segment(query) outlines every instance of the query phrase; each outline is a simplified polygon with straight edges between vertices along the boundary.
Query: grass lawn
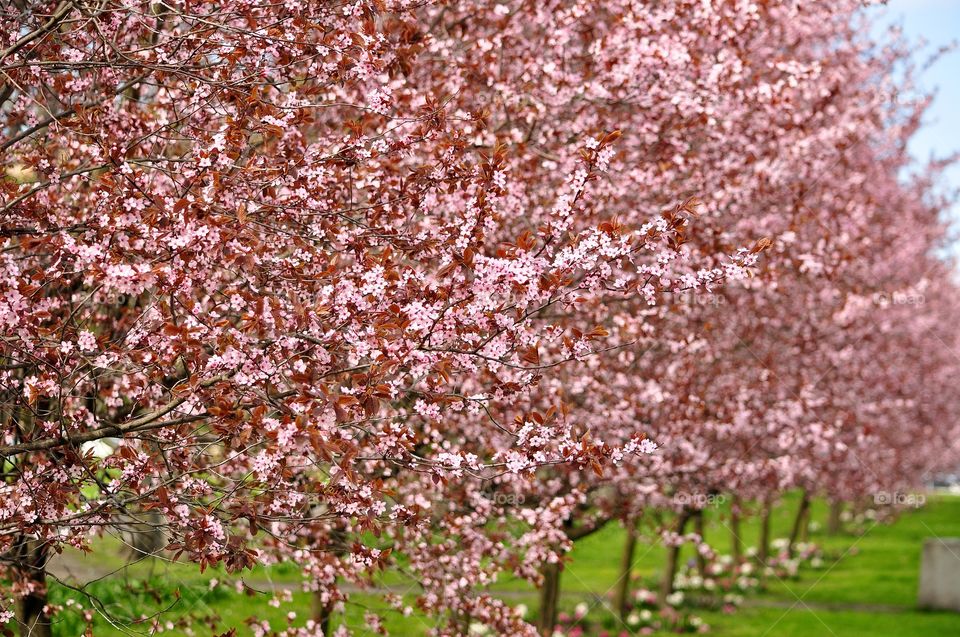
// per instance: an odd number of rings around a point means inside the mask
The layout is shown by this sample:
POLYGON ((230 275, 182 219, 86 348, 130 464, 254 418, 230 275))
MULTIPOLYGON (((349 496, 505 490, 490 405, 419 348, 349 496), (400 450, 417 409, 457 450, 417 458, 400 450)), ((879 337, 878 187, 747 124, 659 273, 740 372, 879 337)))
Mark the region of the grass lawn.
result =
MULTIPOLYGON (((749 594, 743 607, 731 614, 705 609, 693 611, 711 627, 710 633, 719 637, 783 637, 821 635, 829 637, 893 636, 960 637, 960 614, 918 611, 914 609, 923 539, 930 537, 960 537, 960 497, 939 496, 929 498, 926 508, 906 511, 892 523, 879 524, 868 518, 851 525, 855 532, 832 537, 813 527, 810 538, 825 550, 821 568, 804 567, 795 579, 768 578, 765 592, 749 594)), ((310 595, 298 592, 277 607, 269 605, 275 587, 299 588, 297 570, 293 564, 257 569, 245 579, 262 593, 242 594, 223 586, 210 590, 210 577, 225 579, 217 570, 200 576, 193 567, 152 560, 137 564, 95 583, 91 588, 119 615, 134 616, 169 607, 172 617, 211 616, 210 626, 195 620, 192 633, 206 636, 236 626, 240 635, 250 634, 243 621, 253 615, 269 620, 276 629, 286 626, 286 614, 295 611, 299 626, 311 615, 310 595), (139 591, 143 581, 179 584, 181 597, 156 597, 139 591)), ((624 531, 615 523, 578 542, 563 575, 561 609, 570 612, 580 602, 589 605, 588 620, 607 627, 612 637, 619 636, 624 627, 608 610, 618 571, 624 531)), ((634 574, 650 588, 660 572, 666 555, 659 544, 648 539, 637 544, 634 574)), ((708 511, 706 539, 720 553, 729 552, 730 531, 723 504, 708 511)), ((525 584, 507 578, 494 587, 511 604, 525 603, 535 614, 537 592, 525 584)), ((364 609, 384 607, 376 595, 355 594, 342 621, 362 635, 364 609)), ((772 538, 787 536, 798 499, 793 495, 785 497, 772 516, 772 538)), ((393 612, 388 627, 394 635, 421 635, 430 623, 418 616, 403 617, 393 612)), ((77 618, 64 612, 54 634, 73 637, 82 630, 77 618)), ((143 625, 124 631, 98 620, 95 634, 109 636, 148 632, 143 625)), ((741 533, 746 546, 755 542, 759 532, 755 517, 743 521, 741 533)), ((826 503, 815 501, 811 519, 821 527, 827 518, 826 503)), ((53 585, 51 593, 55 600, 81 599, 78 593, 53 585)), ((98 551, 97 564, 101 571, 121 566, 122 558, 102 558, 98 551)), ((191 634, 181 626, 164 632, 168 635, 191 634)), ((83 570, 84 560, 71 560, 75 569, 83 570)), ((585 635, 599 635, 599 628, 585 635)), ((689 549, 682 559, 693 557, 689 549)))

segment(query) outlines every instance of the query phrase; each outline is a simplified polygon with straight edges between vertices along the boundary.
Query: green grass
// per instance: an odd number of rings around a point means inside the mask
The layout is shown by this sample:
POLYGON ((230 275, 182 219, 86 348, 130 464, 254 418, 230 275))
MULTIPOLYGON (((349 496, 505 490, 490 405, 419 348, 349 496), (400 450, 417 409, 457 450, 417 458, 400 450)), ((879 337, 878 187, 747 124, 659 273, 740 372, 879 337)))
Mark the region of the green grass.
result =
POLYGON ((798 607, 791 609, 769 608, 747 608, 733 615, 720 615, 704 613, 703 617, 712 627, 711 634, 726 637, 831 637, 954 637, 960 633, 960 620, 955 614, 939 613, 903 612, 892 614, 882 614, 862 612, 810 610, 798 607))
MULTIPOLYGON (((856 525, 858 533, 830 537, 822 531, 812 533, 809 539, 823 547, 827 557, 823 568, 802 570, 798 579, 784 580, 769 578, 765 592, 749 597, 745 606, 732 615, 714 611, 695 612, 709 624, 717 637, 812 636, 859 637, 863 635, 945 637, 960 636, 960 614, 915 610, 922 545, 925 537, 960 537, 960 498, 941 496, 931 498, 925 508, 907 511, 890 524, 878 524, 868 519, 856 525)), ((564 581, 564 590, 604 595, 616 580, 622 530, 614 526, 580 542, 572 554, 574 560, 564 581)), ((659 576, 665 558, 662 547, 640 545, 635 560, 635 571, 652 580, 659 576)), ((731 534, 723 511, 715 509, 706 531, 707 540, 720 552, 729 552, 731 534)), ((772 517, 772 538, 788 536, 797 503, 796 495, 785 498, 772 517)), ((760 530, 754 517, 742 525, 741 536, 747 545, 755 543, 760 530)), ((812 508, 812 519, 823 526, 827 516, 827 504, 817 501, 812 508)))
MULTIPOLYGON (((747 603, 733 615, 713 610, 693 610, 711 626, 710 633, 719 637, 811 636, 858 637, 863 635, 944 637, 960 635, 960 614, 915 611, 920 558, 924 538, 960 536, 960 498, 942 496, 930 499, 925 508, 907 511, 892 523, 876 524, 867 518, 856 525, 854 533, 831 537, 817 530, 809 538, 824 548, 825 558, 822 569, 805 568, 796 579, 768 578, 766 591, 748 596, 747 603)), ((190 565, 146 560, 93 584, 90 590, 106 601, 110 610, 121 616, 132 616, 170 607, 170 616, 184 618, 199 636, 237 626, 239 635, 249 635, 244 622, 250 615, 268 620, 276 630, 286 626, 286 614, 296 612, 295 625, 301 625, 311 614, 310 596, 299 591, 299 576, 294 564, 256 569, 245 577, 253 586, 280 585, 295 590, 292 601, 282 603, 279 608, 269 605, 273 592, 243 595, 221 586, 211 591, 208 584, 210 577, 226 579, 217 569, 202 576, 190 565), (143 592, 144 581, 168 592, 157 598, 143 592), (199 617, 209 617, 211 626, 200 623, 199 617), (179 585, 180 599, 171 593, 179 585)), ((577 603, 586 602, 591 606, 588 618, 611 629, 612 636, 620 635, 622 627, 606 608, 618 576, 624 530, 613 523, 576 544, 563 575, 561 609, 570 612, 577 603)), ((659 577, 666 555, 661 546, 648 537, 637 545, 634 573, 649 586, 659 577)), ((727 509, 722 504, 708 511, 706 534, 708 542, 720 552, 730 552, 727 509)), ((378 595, 354 594, 345 614, 338 619, 363 635, 363 611, 385 608, 378 595)), ((527 584, 505 577, 494 587, 511 604, 525 603, 535 613, 537 592, 527 584)), ((416 613, 408 617, 390 612, 388 627, 394 635, 422 635, 433 622, 416 613)), ((772 515, 772 538, 787 536, 796 507, 796 495, 786 496, 772 515)), ((102 570, 121 567, 123 560, 117 548, 108 544, 96 558, 102 570)), ((63 612, 54 634, 73 637, 81 632, 79 618, 63 612)), ((744 520, 741 534, 746 545, 754 544, 759 533, 755 516, 744 520)), ((128 634, 98 619, 95 634, 109 636, 128 634)), ((822 526, 827 517, 826 504, 815 501, 811 518, 822 526)), ((51 594, 55 601, 80 597, 75 593, 54 585, 51 594)), ((164 635, 185 635, 182 625, 164 635)), ((391 576, 390 583, 402 585, 402 580, 391 576)), ((131 631, 147 633, 142 624, 131 631)), ((682 559, 693 556, 688 549, 682 559)))

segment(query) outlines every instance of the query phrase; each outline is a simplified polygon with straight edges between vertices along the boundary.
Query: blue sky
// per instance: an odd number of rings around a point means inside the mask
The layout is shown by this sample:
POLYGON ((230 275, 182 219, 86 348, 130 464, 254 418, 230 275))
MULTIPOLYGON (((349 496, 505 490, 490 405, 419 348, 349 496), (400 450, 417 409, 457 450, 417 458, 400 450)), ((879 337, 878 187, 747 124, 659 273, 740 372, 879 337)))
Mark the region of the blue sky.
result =
MULTIPOLYGON (((960 49, 954 49, 944 56, 921 76, 919 84, 924 91, 935 91, 936 97, 925 119, 927 125, 920 130, 910 144, 911 153, 919 160, 925 160, 931 156, 943 157, 960 151, 960 49)), ((917 50, 917 61, 923 63, 937 48, 960 41, 960 0, 890 0, 887 6, 874 9, 878 14, 879 25, 899 24, 910 42, 916 42, 922 38, 928 42, 927 48, 917 50)), ((954 189, 960 189, 960 165, 954 165, 947 174, 946 185, 954 189)), ((960 207, 955 207, 953 216, 960 222, 960 207)))

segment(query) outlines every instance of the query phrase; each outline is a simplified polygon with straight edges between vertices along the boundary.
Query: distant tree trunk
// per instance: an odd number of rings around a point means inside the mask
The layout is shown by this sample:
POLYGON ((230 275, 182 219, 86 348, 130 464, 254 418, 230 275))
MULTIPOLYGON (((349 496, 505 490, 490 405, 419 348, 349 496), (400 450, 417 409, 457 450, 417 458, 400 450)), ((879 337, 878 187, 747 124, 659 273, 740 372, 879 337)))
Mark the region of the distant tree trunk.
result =
POLYGON ((852 504, 852 512, 854 517, 858 518, 863 515, 873 501, 863 498, 856 498, 852 504))
POLYGON ((547 563, 542 567, 543 584, 540 590, 540 600, 538 629, 543 637, 552 637, 556 627, 557 611, 560 589, 560 563, 547 563))
POLYGON ((829 513, 827 527, 828 534, 833 535, 839 535, 842 531, 842 521, 841 519, 844 505, 843 500, 835 499, 830 501, 829 513))
POLYGON ((736 565, 742 561, 743 545, 741 537, 741 521, 740 500, 739 496, 734 495, 731 504, 731 540, 732 556, 736 565))
MULTIPOLYGON (((660 589, 659 601, 662 606, 666 603, 666 597, 672 593, 674 581, 678 568, 678 563, 681 546, 668 546, 667 561, 660 589)), ((685 509, 679 513, 673 530, 677 535, 682 535, 690 515, 689 510, 685 509)))
POLYGON ((626 539, 621 559, 620 572, 615 598, 617 611, 624 622, 628 612, 628 600, 630 591, 633 561, 637 542, 637 533, 636 522, 633 518, 626 520, 626 539))
POLYGON ((17 603, 17 619, 20 626, 20 632, 23 637, 52 637, 51 620, 44 610, 48 602, 47 597, 46 571, 47 551, 47 545, 34 539, 23 538, 20 542, 17 551, 17 556, 20 563, 19 567, 24 576, 33 586, 33 590, 19 599, 17 603))
MULTIPOLYGON (((538 627, 542 635, 549 637, 553 635, 556 625, 562 567, 561 562, 545 564, 541 571, 544 579, 543 585, 540 591, 540 614, 538 627)), ((600 530, 614 518, 594 518, 588 523, 576 527, 569 518, 564 524, 564 530, 568 539, 575 542, 600 530)))
MULTIPOLYGON (((694 532, 701 537, 701 543, 705 541, 705 530, 704 513, 702 509, 695 512, 693 517, 694 523, 694 532)), ((706 577, 707 573, 707 566, 706 557, 700 551, 698 545, 696 552, 696 563, 698 572, 701 577, 706 577)))
MULTIPOLYGON (((323 591, 322 587, 314 591, 312 601, 312 618, 321 628, 321 634, 328 637, 332 634, 330 628, 332 612, 334 605, 328 600, 323 599, 323 591)), ((331 531, 330 540, 330 545, 331 549, 336 556, 343 556, 346 552, 345 544, 346 538, 346 533, 341 529, 335 529, 331 531)))
POLYGON ((147 511, 131 516, 126 516, 125 521, 130 520, 124 524, 124 537, 131 550, 131 559, 142 559, 156 554, 163 550, 167 543, 167 538, 164 530, 165 522, 163 515, 155 511, 147 511))
POLYGON ((770 529, 771 503, 767 500, 763 501, 760 520, 760 528, 758 552, 758 560, 761 565, 765 566, 769 562, 770 529))
POLYGON ((801 535, 803 525, 809 511, 810 503, 809 493, 805 490, 803 490, 801 498, 788 541, 788 545, 787 549, 789 557, 793 558, 795 551, 795 545, 801 535))
POLYGON ((321 628, 321 634, 328 637, 331 633, 329 632, 332 607, 323 601, 320 591, 316 591, 313 596, 313 619, 321 628))

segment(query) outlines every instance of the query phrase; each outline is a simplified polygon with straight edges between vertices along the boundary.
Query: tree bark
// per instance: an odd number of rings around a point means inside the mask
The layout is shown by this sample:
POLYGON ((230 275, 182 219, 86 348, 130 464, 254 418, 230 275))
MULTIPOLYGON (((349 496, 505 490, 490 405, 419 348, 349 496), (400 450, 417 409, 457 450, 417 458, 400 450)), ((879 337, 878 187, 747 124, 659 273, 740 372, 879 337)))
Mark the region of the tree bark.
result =
POLYGON ((740 564, 743 556, 743 545, 741 537, 741 513, 740 509, 741 503, 739 496, 734 495, 732 500, 731 507, 731 550, 733 559, 735 564, 740 564))
POLYGON ((321 628, 321 635, 328 636, 331 634, 329 629, 330 625, 332 610, 330 605, 324 602, 321 596, 321 591, 314 591, 312 602, 312 618, 321 628))
POLYGON ((758 552, 758 562, 765 567, 769 560, 771 502, 764 500, 762 507, 760 522, 760 530, 758 552))
MULTIPOLYGON (((331 618, 334 604, 324 600, 322 595, 323 591, 322 587, 314 591, 312 599, 312 618, 321 628, 321 634, 328 637, 332 634, 330 630, 331 618)), ((346 533, 341 529, 333 529, 330 535, 330 547, 335 555, 341 556, 346 553, 345 545, 346 539, 346 533)))
POLYGON ((551 637, 556 629, 557 611, 560 589, 560 576, 561 572, 559 563, 546 563, 542 570, 543 584, 540 590, 540 602, 538 626, 540 634, 544 637, 551 637))
MULTIPOLYGON (((695 512, 694 517, 694 532, 701 537, 701 543, 705 541, 705 530, 704 513, 702 509, 695 512)), ((698 546, 696 550, 696 564, 698 572, 701 577, 706 577, 707 573, 707 564, 705 556, 701 553, 698 546)))
MULTIPOLYGON (((540 591, 540 614, 538 625, 539 632, 546 637, 551 637, 556 627, 557 614, 560 590, 561 563, 546 563, 542 570, 544 581, 540 591)), ((572 542, 588 536, 600 530, 613 518, 595 518, 590 523, 579 526, 574 526, 572 520, 567 520, 564 525, 565 534, 572 542)))
POLYGON ((137 560, 158 554, 167 545, 167 537, 164 529, 165 521, 162 514, 156 511, 148 511, 124 517, 123 534, 131 551, 131 559, 137 560))
POLYGON ((628 600, 630 591, 633 561, 637 542, 637 535, 636 520, 628 519, 625 524, 626 528, 626 539, 620 565, 620 577, 618 581, 615 599, 617 611, 621 619, 625 621, 629 608, 628 600))
POLYGON ((47 559, 47 549, 46 545, 36 540, 24 538, 20 543, 19 554, 21 561, 20 569, 27 580, 33 584, 33 590, 19 599, 17 603, 17 618, 20 628, 20 632, 23 637, 52 637, 52 631, 50 618, 44 610, 47 604, 46 563, 47 559))
MULTIPOLYGON (((678 563, 681 546, 670 546, 668 550, 666 566, 660 588, 659 601, 661 606, 666 604, 666 597, 670 595, 673 591, 673 584, 678 568, 678 563)), ((674 532, 679 535, 683 534, 687 522, 690 516, 690 512, 685 509, 679 513, 675 523, 674 532)))
POLYGON ((827 532, 831 535, 839 535, 842 531, 842 522, 841 518, 844 504, 842 500, 831 500, 830 504, 828 521, 827 526, 827 532))
POLYGON ((795 544, 801 536, 803 524, 809 512, 810 502, 810 498, 808 493, 805 489, 802 494, 800 502, 789 537, 787 550, 789 557, 793 558, 795 550, 795 544))

